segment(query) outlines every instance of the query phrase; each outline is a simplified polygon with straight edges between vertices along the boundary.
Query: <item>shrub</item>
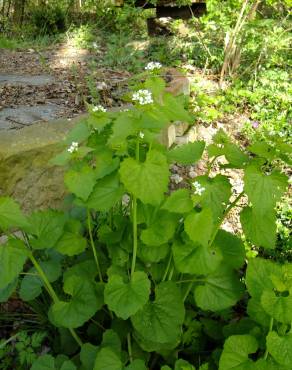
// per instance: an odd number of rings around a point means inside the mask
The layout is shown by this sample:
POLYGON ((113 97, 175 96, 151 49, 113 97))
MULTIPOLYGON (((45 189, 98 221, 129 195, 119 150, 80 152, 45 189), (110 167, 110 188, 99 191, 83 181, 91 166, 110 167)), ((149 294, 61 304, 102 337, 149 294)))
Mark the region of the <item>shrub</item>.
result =
POLYGON ((285 147, 270 151, 254 144, 245 153, 221 130, 214 136, 214 143, 205 148, 205 143, 200 141, 167 150, 158 140, 162 131, 173 121, 193 122, 193 118, 185 108, 184 99, 174 97, 165 91, 165 84, 155 70, 128 97, 134 102, 134 108, 120 112, 107 112, 102 106, 90 107, 90 116, 75 127, 67 139, 68 147, 53 160, 54 164, 69 166, 65 175, 65 183, 71 194, 71 204, 66 212, 51 210, 37 211, 26 217, 12 198, 0 197, 0 226, 9 236, 7 243, 0 248, 0 291, 2 301, 8 299, 16 288, 23 300, 29 302, 42 294, 50 298, 47 315, 53 326, 70 332, 80 347, 71 359, 65 356, 42 355, 33 363, 32 370, 61 368, 94 370, 109 369, 218 369, 288 369, 292 362, 290 354, 292 310, 291 295, 291 264, 280 264, 261 258, 250 259, 246 267, 245 249, 241 238, 221 229, 222 222, 234 207, 241 207, 241 222, 245 238, 257 246, 270 250, 276 247, 276 204, 284 194, 287 187, 287 177, 275 165, 285 147), (188 187, 168 193, 169 164, 176 162, 186 165, 198 161, 206 149, 210 159, 207 173, 192 180, 188 187), (222 156, 227 160, 224 168, 238 168, 244 170, 244 191, 234 196, 228 177, 220 174, 210 178, 209 173, 215 159, 222 156), (22 228, 24 239, 14 236, 9 232, 14 228, 22 228), (22 270, 27 274, 18 279, 22 270))

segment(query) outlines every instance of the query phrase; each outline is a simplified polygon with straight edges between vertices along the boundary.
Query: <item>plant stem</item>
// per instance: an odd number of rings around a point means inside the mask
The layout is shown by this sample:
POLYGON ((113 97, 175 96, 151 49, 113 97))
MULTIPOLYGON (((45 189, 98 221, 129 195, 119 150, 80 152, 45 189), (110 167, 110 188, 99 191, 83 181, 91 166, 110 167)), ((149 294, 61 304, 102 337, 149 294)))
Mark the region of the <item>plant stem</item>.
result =
POLYGON ((127 335, 127 340, 128 350, 130 363, 134 362, 133 361, 132 351, 131 340, 131 335, 129 332, 127 335))
POLYGON ((224 211, 220 221, 217 226, 213 233, 213 234, 209 242, 210 247, 212 245, 223 222, 226 217, 231 210, 231 209, 235 207, 240 199, 241 199, 244 194, 244 191, 242 191, 236 198, 232 203, 230 203, 228 207, 224 211))
POLYGON ((103 282, 103 280, 100 267, 96 250, 95 244, 93 239, 92 228, 91 219, 91 215, 89 209, 87 209, 87 220, 88 228, 90 239, 90 241, 94 257, 97 268, 98 273, 100 281, 103 282))
MULTIPOLYGON (((270 320, 269 330, 268 335, 272 330, 274 322, 274 318, 272 316, 270 320)), ((269 353, 267 347, 264 354, 264 360, 267 360, 268 354, 269 353)))
POLYGON ((172 259, 172 254, 171 251, 169 257, 165 272, 163 276, 162 281, 163 283, 166 279, 168 274, 168 270, 169 271, 172 259))
MULTIPOLYGON (((137 217, 137 198, 133 194, 132 199, 132 212, 133 232, 133 252, 131 268, 131 280, 133 277, 133 275, 135 271, 136 260, 137 254, 138 240, 138 236, 137 217)), ((136 142, 136 160, 139 161, 139 146, 140 148, 139 137, 136 142)))
MULTIPOLYGON (((46 275, 39 264, 34 257, 32 253, 30 253, 29 257, 31 261, 36 269, 40 277, 43 281, 48 292, 52 299, 54 303, 58 303, 60 301, 57 295, 48 279, 46 275)), ((72 336, 76 341, 80 347, 81 347, 83 343, 77 334, 74 329, 70 328, 69 330, 72 336)))
POLYGON ((137 238, 137 200, 135 196, 133 196, 133 209, 132 207, 133 215, 133 252, 131 270, 131 278, 133 278, 133 275, 135 271, 136 260, 137 254, 138 239, 137 238))
POLYGON ((193 280, 189 285, 187 289, 183 298, 183 301, 184 303, 189 294, 193 286, 194 282, 193 280))

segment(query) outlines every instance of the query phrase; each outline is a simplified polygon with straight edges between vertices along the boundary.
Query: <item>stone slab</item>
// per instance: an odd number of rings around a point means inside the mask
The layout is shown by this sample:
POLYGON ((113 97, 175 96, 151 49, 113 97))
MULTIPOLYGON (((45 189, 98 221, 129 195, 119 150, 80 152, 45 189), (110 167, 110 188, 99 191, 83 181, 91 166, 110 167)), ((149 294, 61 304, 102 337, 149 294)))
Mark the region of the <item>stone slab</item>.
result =
POLYGON ((3 84, 20 85, 24 85, 41 86, 54 83, 56 81, 55 80, 52 76, 48 75, 42 75, 34 76, 26 75, 0 74, 0 85, 3 84))
POLYGON ((15 108, 5 108, 0 111, 0 131, 3 130, 18 129, 24 126, 30 125, 36 122, 43 121, 47 121, 57 118, 57 113, 64 109, 60 106, 55 104, 41 104, 43 105, 29 106, 19 106, 15 108))

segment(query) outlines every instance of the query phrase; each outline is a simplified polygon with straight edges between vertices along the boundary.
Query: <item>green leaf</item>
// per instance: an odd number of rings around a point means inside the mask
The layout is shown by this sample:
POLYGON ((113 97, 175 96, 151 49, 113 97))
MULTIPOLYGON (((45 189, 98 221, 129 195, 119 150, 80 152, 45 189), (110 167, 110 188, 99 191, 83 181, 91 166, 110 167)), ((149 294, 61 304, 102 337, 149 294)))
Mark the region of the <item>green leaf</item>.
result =
POLYGON ((208 208, 212 210, 212 214, 214 219, 214 223, 218 223, 229 201, 231 194, 231 186, 229 181, 227 177, 222 175, 217 175, 213 178, 209 178, 206 176, 199 176, 195 179, 205 190, 201 196, 195 194, 193 197, 194 202, 200 204, 202 208, 208 208))
POLYGON ((53 356, 49 355, 44 355, 39 357, 35 360, 30 370, 56 370, 55 364, 55 360, 53 356))
POLYGON ((213 229, 213 219, 212 212, 208 207, 200 212, 193 212, 188 215, 185 220, 184 224, 186 232, 190 238, 194 243, 198 243, 206 247, 210 241, 213 229))
POLYGON ((156 100, 160 100, 162 94, 165 90, 166 85, 164 79, 160 78, 156 76, 152 76, 148 78, 147 78, 144 84, 145 88, 151 91, 156 100))
POLYGON ((86 140, 90 135, 90 131, 87 124, 86 120, 82 120, 82 121, 75 125, 74 127, 69 133, 66 139, 66 143, 69 145, 73 142, 82 142, 86 140))
POLYGON ((232 143, 226 143, 224 146, 223 152, 225 156, 225 157, 229 163, 229 167, 236 168, 244 168, 247 163, 248 163, 249 159, 249 157, 243 152, 240 149, 236 144, 232 143))
POLYGON ((264 142, 256 142, 253 144, 247 147, 248 150, 253 153, 261 157, 262 157, 271 161, 277 157, 276 150, 267 143, 263 141, 264 142))
POLYGON ((169 245, 165 244, 157 246, 143 245, 143 244, 139 246, 138 251, 138 258, 147 263, 151 263, 158 262, 166 257, 169 251, 169 245))
POLYGON ((195 367, 188 362, 182 359, 180 359, 175 362, 175 370, 195 370, 195 367))
POLYGON ((246 278, 246 283, 248 291, 251 296, 260 300, 263 291, 268 290, 272 291, 275 288, 271 279, 272 275, 276 275, 276 276, 281 274, 281 270, 280 266, 275 263, 271 261, 260 258, 256 258, 254 259, 250 259, 247 267, 246 278))
POLYGON ((17 227, 21 228, 26 227, 28 223, 25 217, 22 213, 18 204, 12 199, 8 197, 0 197, 0 230, 7 230, 11 228, 15 228, 17 227))
POLYGON ((67 231, 64 232, 64 233, 58 241, 54 249, 58 251, 60 253, 64 255, 72 256, 80 254, 86 249, 87 244, 87 240, 79 234, 67 231))
POLYGON ((15 290, 18 284, 18 280, 17 278, 14 280, 5 287, 0 289, 0 303, 4 303, 4 302, 8 301, 8 300, 15 290))
POLYGON ((103 113, 92 113, 89 117, 87 121, 88 125, 91 127, 95 129, 100 133, 111 121, 111 120, 106 114, 106 113, 101 112, 103 113))
POLYGON ((219 370, 227 370, 231 369, 242 370, 252 370, 254 364, 252 360, 247 357, 251 354, 256 352, 258 348, 258 344, 256 340, 253 336, 249 335, 237 335, 229 337, 224 343, 224 347, 219 363, 219 370))
POLYGON ((112 128, 112 134, 109 139, 108 141, 108 145, 112 147, 118 147, 126 140, 128 136, 133 135, 137 132, 137 126, 136 122, 137 120, 135 116, 132 116, 132 113, 126 112, 121 112, 120 116, 115 120, 113 125, 112 128))
POLYGON ((220 265, 222 266, 217 270, 206 277, 203 285, 199 285, 195 287, 194 291, 194 295, 196 303, 201 309, 206 310, 214 311, 214 312, 223 310, 232 306, 238 301, 243 293, 243 286, 240 281, 236 273, 229 268, 224 265, 220 265))
POLYGON ((69 190, 71 192, 83 200, 86 201, 91 193, 96 182, 96 171, 89 166, 85 165, 80 169, 76 170, 72 169, 66 172, 64 179, 65 184, 69 190))
POLYGON ((113 330, 112 329, 108 329, 103 333, 103 337, 102 341, 101 348, 108 347, 106 348, 110 348, 116 353, 121 353, 121 341, 118 334, 113 330))
POLYGON ((112 275, 106 285, 104 295, 105 293, 105 302, 108 306, 110 310, 114 311, 115 314, 125 320, 136 313, 140 309, 146 304, 149 298, 150 290, 150 282, 147 276, 144 272, 134 272, 134 273, 129 283, 125 283, 121 276, 116 275, 112 275))
POLYGON ((124 188, 119 184, 119 179, 116 173, 114 173, 105 177, 100 180, 98 180, 91 194, 86 203, 87 207, 91 208, 97 211, 106 212, 116 204, 120 199, 124 193, 124 188))
POLYGON ((60 370, 77 370, 76 366, 75 365, 72 361, 68 360, 64 362, 61 367, 60 370))
POLYGON ((259 211, 255 209, 250 207, 244 207, 240 214, 240 219, 243 230, 246 237, 249 240, 255 245, 270 249, 275 248, 276 240, 276 212, 273 210, 267 210, 264 215, 261 210, 259 211))
POLYGON ((134 360, 124 369, 129 370, 147 370, 147 369, 143 360, 139 359, 136 359, 134 360))
POLYGON ((26 230, 36 238, 30 239, 31 246, 35 249, 46 249, 53 248, 57 242, 60 237, 62 236, 65 223, 65 217, 63 213, 57 211, 51 210, 44 211, 35 212, 29 217, 30 227, 26 230))
POLYGON ((101 306, 100 305, 100 297, 98 297, 93 283, 85 279, 79 278, 81 277, 72 275, 65 279, 63 289, 65 293, 72 296, 71 301, 60 301, 53 304, 50 309, 50 317, 52 320, 54 325, 69 328, 76 328, 81 326, 93 316, 101 306))
POLYGON ((176 341, 181 332, 181 327, 184 320, 184 305, 179 291, 175 283, 171 282, 164 282, 157 286, 155 290, 155 301, 150 301, 131 318, 134 328, 141 336, 147 340, 161 344, 176 341))
POLYGON ((22 270, 28 256, 24 243, 22 241, 15 239, 9 239, 6 244, 0 246, 0 289, 5 288, 17 278, 19 274, 22 270))
POLYGON ((161 203, 164 197, 164 194, 167 190, 169 178, 168 180, 169 173, 167 161, 165 156, 156 150, 153 150, 147 154, 146 162, 142 163, 137 161, 132 158, 128 158, 123 161, 120 167, 121 180, 124 184, 127 190, 143 202, 143 203, 156 205, 161 203))
POLYGON ((172 248, 174 261, 176 269, 180 272, 183 273, 199 275, 206 274, 216 270, 220 264, 222 260, 222 256, 220 250, 213 248, 209 248, 192 242, 184 243, 175 242, 172 248))
POLYGON ((95 361, 94 368, 93 370, 122 370, 122 363, 119 357, 111 348, 106 347, 101 349, 98 353, 95 361))
POLYGON ((176 213, 180 213, 182 214, 190 212, 193 208, 193 203, 190 197, 190 193, 189 190, 185 189, 180 189, 175 191, 174 191, 165 201, 162 206, 161 209, 166 210, 169 212, 176 213))
POLYGON ((235 269, 239 269, 243 265, 245 261, 245 248, 243 243, 241 239, 234 235, 223 230, 219 230, 213 243, 213 247, 220 249, 222 253, 224 259, 224 263, 230 267, 235 269))
POLYGON ((158 246, 167 243, 174 235, 177 224, 177 215, 172 214, 165 211, 159 211, 150 226, 146 229, 142 231, 141 235, 141 239, 144 244, 152 246, 158 246))
POLYGON ((184 107, 180 100, 176 97, 172 96, 174 94, 166 93, 163 98, 163 100, 164 106, 160 107, 161 111, 165 112, 170 120, 173 121, 180 121, 184 122, 193 123, 194 119, 187 111, 184 107))
MULTIPOLYGON (((37 271, 34 267, 29 270, 29 274, 35 274, 36 276, 29 275, 25 275, 21 282, 19 293, 20 297, 23 301, 30 301, 34 299, 40 295, 42 291, 42 287, 44 286, 44 283, 38 275, 37 271)), ((48 261, 44 261, 40 262, 40 266, 46 275, 49 282, 54 282, 60 277, 61 273, 61 267, 60 263, 55 261, 50 260, 48 261)))
POLYGON ((95 160, 95 171, 96 179, 99 179, 110 174, 116 170, 119 166, 120 161, 118 157, 113 158, 113 151, 109 150, 103 148, 101 152, 97 153, 95 160))
POLYGON ((286 336, 281 337, 274 331, 268 333, 268 335, 266 340, 267 346, 268 351, 272 356, 280 365, 287 366, 287 368, 291 368, 292 364, 292 350, 291 352, 292 344, 292 334, 284 335, 286 336))
POLYGON ((98 351, 98 347, 93 345, 90 343, 86 343, 82 345, 80 353, 80 358, 81 362, 85 369, 86 370, 92 370, 94 366, 95 361, 98 351))
POLYGON ((248 300, 247 311, 247 312, 250 318, 264 327, 269 327, 270 321, 270 317, 265 311, 263 308, 259 299, 252 297, 248 300))
POLYGON ((261 211, 261 215, 265 216, 266 212, 270 212, 275 206, 277 201, 279 201, 283 195, 286 189, 288 182, 287 176, 275 170, 269 175, 264 174, 256 165, 251 165, 246 168, 244 178, 244 189, 249 198, 249 200, 252 204, 255 209, 261 211))
POLYGON ((181 164, 188 165, 194 164, 196 162, 200 159, 203 153, 205 146, 205 142, 203 141, 197 141, 197 142, 185 144, 170 150, 167 154, 168 160, 171 162, 177 162, 181 164))
POLYGON ((262 306, 267 313, 278 321, 282 323, 290 324, 292 321, 292 288, 288 296, 278 296, 272 291, 263 291, 261 298, 261 302, 262 306))

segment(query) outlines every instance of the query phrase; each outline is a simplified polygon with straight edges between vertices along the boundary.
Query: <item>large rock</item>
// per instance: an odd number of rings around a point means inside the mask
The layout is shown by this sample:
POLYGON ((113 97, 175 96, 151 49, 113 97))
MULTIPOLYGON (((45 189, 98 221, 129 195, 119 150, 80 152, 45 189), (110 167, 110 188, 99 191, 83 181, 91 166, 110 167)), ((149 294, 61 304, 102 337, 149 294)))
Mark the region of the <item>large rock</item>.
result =
POLYGON ((62 150, 62 142, 68 133, 80 118, 72 120, 63 119, 32 125, 19 130, 1 131, 0 140, 0 195, 8 195, 13 197, 18 200, 25 211, 31 211, 35 209, 41 209, 49 207, 55 208, 60 206, 64 197, 65 193, 63 182, 63 169, 49 164, 49 161, 54 155, 62 150))

